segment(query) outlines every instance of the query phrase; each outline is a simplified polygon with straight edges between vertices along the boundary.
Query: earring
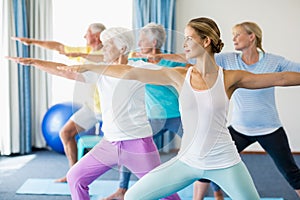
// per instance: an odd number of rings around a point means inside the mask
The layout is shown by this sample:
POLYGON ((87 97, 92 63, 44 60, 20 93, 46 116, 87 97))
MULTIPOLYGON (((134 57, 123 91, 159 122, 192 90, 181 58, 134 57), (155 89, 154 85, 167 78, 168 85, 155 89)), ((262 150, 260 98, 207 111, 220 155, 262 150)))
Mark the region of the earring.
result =
POLYGON ((124 53, 126 49, 126 47, 122 47, 120 50, 120 54, 124 54, 124 53))

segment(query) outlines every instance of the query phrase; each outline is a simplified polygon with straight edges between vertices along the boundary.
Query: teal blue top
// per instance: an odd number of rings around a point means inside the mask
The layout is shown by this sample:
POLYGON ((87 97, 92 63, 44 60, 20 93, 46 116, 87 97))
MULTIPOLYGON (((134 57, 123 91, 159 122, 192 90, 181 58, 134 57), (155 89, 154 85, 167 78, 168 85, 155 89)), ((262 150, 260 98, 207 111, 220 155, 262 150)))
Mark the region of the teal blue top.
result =
MULTIPOLYGON (((175 88, 171 86, 162 86, 147 84, 146 87, 146 96, 145 94, 146 108, 147 114, 150 119, 162 119, 180 117, 178 98, 178 94, 175 88)), ((161 59, 159 63, 157 63, 157 65, 165 67, 185 67, 186 63, 179 62, 175 62, 170 60, 161 59)), ((146 62, 149 60, 146 58, 131 58, 128 60, 135 60, 133 61, 142 60, 146 62)))

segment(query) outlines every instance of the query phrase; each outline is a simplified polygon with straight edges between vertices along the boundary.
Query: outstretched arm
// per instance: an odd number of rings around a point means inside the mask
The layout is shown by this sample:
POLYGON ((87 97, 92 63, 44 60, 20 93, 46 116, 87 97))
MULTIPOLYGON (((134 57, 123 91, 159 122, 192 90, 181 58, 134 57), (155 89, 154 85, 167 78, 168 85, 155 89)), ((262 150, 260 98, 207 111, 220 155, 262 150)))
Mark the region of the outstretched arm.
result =
POLYGON ((159 69, 148 69, 135 67, 128 65, 124 64, 110 65, 98 65, 89 64, 85 65, 63 66, 58 67, 58 69, 65 71, 77 72, 82 73, 86 71, 92 71, 96 73, 117 78, 131 80, 137 80, 147 84, 168 85, 172 85, 178 90, 180 89, 182 84, 184 80, 185 72, 186 72, 185 68, 180 67, 176 68, 165 68, 163 67, 159 69))
POLYGON ((95 63, 103 62, 103 55, 99 54, 93 54, 89 53, 91 54, 85 53, 75 52, 73 53, 66 53, 63 55, 70 57, 81 57, 87 60, 91 61, 95 63))
POLYGON ((138 52, 135 52, 131 54, 131 57, 136 58, 146 58, 150 60, 158 61, 162 59, 173 61, 175 62, 188 63, 188 61, 185 57, 185 55, 184 53, 180 54, 165 54, 161 53, 149 54, 142 54, 138 52))
POLYGON ((56 68, 59 66, 66 66, 65 64, 61 63, 54 62, 36 59, 32 58, 12 57, 5 57, 8 59, 17 63, 24 65, 28 65, 33 66, 37 68, 53 75, 55 75, 67 78, 73 80, 84 81, 84 80, 83 76, 79 73, 78 73, 71 71, 63 71, 56 68))
POLYGON ((36 45, 46 49, 58 51, 59 53, 64 54, 64 44, 54 41, 46 41, 33 39, 29 38, 19 37, 12 37, 11 39, 21 42, 26 45, 36 45))
POLYGON ((255 89, 259 89, 277 86, 295 86, 300 85, 300 73, 298 72, 278 72, 274 73, 256 74, 242 70, 228 70, 223 72, 226 74, 225 84, 228 91, 228 89, 233 91, 238 88, 255 89))

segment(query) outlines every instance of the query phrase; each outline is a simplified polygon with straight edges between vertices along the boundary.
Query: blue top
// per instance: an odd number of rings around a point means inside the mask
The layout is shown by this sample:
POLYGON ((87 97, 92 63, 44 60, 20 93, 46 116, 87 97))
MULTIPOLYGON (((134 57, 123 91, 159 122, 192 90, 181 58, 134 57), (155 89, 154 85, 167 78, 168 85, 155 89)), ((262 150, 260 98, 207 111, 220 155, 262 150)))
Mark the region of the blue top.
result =
MULTIPOLYGON (((176 89, 171 86, 163 86, 147 84, 146 87, 145 97, 147 114, 150 119, 162 119, 180 117, 178 98, 178 94, 176 90, 176 89)), ((181 67, 179 66, 185 67, 186 63, 179 62, 175 62, 170 60, 161 59, 157 65, 165 67, 181 67)), ((129 58, 129 60, 135 60, 133 61, 142 60, 146 62, 149 60, 146 58, 129 58)))
MULTIPOLYGON (((236 130, 246 135, 254 136, 257 135, 264 135, 272 132, 282 126, 276 107, 275 98, 275 90, 273 86, 272 88, 260 89, 252 90, 240 88, 235 91, 232 97, 233 106, 231 124, 236 130)), ((222 53, 215 56, 217 64, 227 70, 245 70, 256 74, 289 71, 296 71, 300 72, 300 63, 291 62, 280 56, 267 53, 263 54, 263 56, 256 64, 248 65, 242 61, 240 53, 222 53)))

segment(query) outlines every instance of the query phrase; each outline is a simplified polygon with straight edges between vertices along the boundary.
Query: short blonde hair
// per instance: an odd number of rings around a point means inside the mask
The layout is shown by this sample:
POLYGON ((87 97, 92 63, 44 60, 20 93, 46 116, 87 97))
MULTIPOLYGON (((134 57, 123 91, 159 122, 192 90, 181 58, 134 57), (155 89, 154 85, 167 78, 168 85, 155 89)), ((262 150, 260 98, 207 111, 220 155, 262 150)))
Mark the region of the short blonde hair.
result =
POLYGON ((256 38, 255 43, 256 41, 256 47, 260 49, 263 52, 265 52, 262 47, 262 31, 261 29, 256 23, 252 22, 244 22, 237 24, 232 28, 234 29, 240 27, 244 29, 248 34, 253 34, 251 33, 255 34, 256 38))

